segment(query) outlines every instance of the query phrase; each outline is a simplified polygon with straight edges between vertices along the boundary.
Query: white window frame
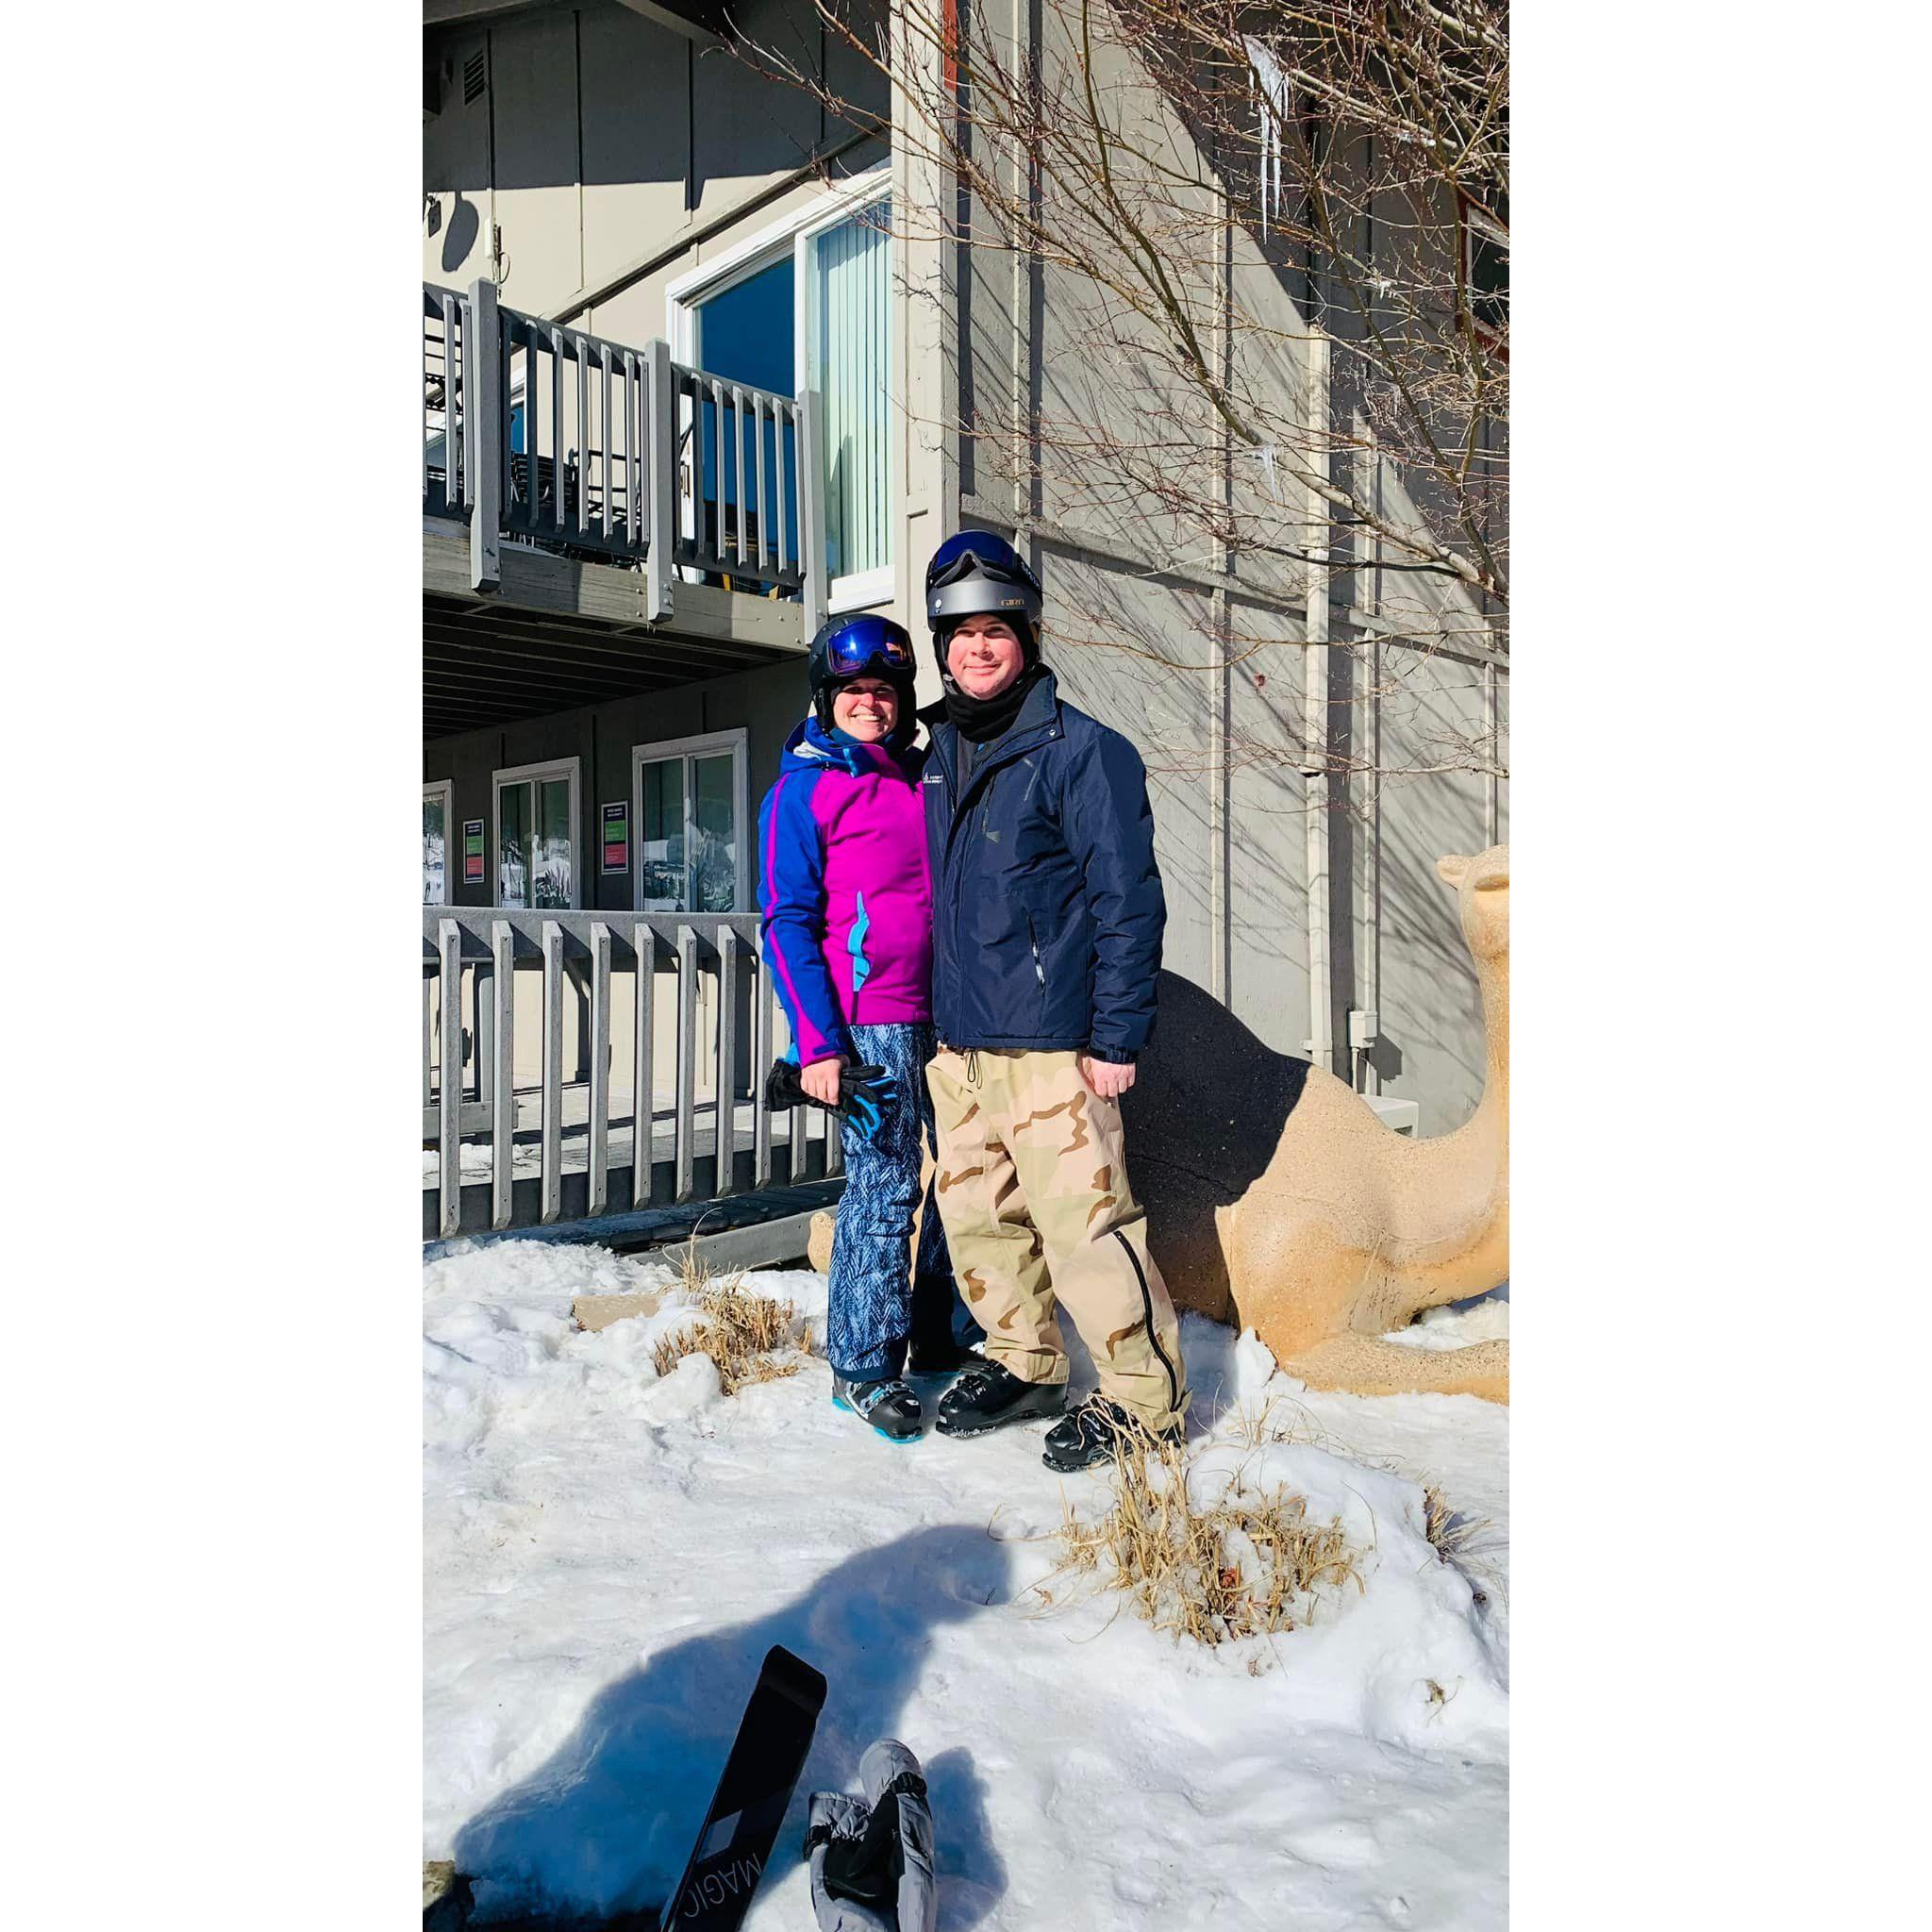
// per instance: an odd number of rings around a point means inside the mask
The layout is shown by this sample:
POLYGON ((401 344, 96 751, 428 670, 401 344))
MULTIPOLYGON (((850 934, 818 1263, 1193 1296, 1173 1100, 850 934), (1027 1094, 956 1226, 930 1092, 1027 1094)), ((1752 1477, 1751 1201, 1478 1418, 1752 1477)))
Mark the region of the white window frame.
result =
MULTIPOLYGON (((695 367, 696 310, 702 303, 773 265, 789 247, 793 257, 793 372, 809 367, 808 311, 812 240, 892 192, 890 160, 855 176, 736 242, 707 262, 673 279, 666 287, 666 332, 674 360, 695 367)), ((897 412, 889 409, 887 449, 887 524, 891 553, 885 566, 828 580, 826 597, 828 615, 891 603, 896 593, 896 484, 897 412)))
POLYGON ((424 802, 427 803, 432 797, 440 797, 443 806, 444 845, 443 894, 441 900, 425 900, 424 904, 447 906, 453 903, 452 887, 456 881, 453 877, 452 855, 455 850, 453 809, 454 780, 428 782, 423 786, 424 802))
MULTIPOLYGON (((630 796, 633 826, 632 907, 643 910, 644 821, 641 774, 645 764, 729 753, 733 761, 733 811, 738 829, 733 913, 752 911, 750 857, 757 831, 749 817, 747 727, 741 726, 675 739, 637 743, 632 746, 630 796)), ((695 843, 695 794, 688 765, 683 791, 685 811, 684 835, 687 868, 695 843)))
POLYGON ((580 757, 574 756, 492 771, 491 783, 491 904, 502 908, 500 791, 504 784, 567 777, 569 784, 569 815, 572 831, 572 896, 568 908, 509 908, 534 912, 551 909, 581 909, 583 904, 584 875, 583 853, 584 846, 581 805, 580 757))

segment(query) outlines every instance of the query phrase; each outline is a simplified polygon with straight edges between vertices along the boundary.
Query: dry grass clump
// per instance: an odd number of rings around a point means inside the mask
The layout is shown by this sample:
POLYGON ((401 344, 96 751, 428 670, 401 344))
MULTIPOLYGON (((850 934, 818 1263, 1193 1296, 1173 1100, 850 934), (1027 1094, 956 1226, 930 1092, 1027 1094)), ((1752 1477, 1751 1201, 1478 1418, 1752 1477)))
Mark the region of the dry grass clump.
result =
POLYGON ((699 1353, 709 1357, 718 1370, 722 1391, 728 1397, 743 1387, 791 1376, 804 1365, 794 1337, 799 1313, 792 1305, 771 1296, 746 1292, 739 1274, 721 1280, 687 1252, 679 1286, 697 1319, 659 1339, 653 1352, 654 1366, 660 1376, 670 1374, 684 1357, 699 1353))
POLYGON ((1214 1504, 1202 1507, 1190 1497, 1188 1475, 1195 1456, 1175 1443, 1147 1451, 1116 1441, 1112 1505, 1096 1522, 1085 1522, 1069 1502, 1058 1538, 1064 1552, 1058 1573, 1088 1575, 1096 1590, 1120 1592, 1151 1625, 1210 1646, 1240 1638, 1291 1631, 1313 1619, 1318 1586, 1362 1585, 1356 1553, 1337 1523, 1310 1523, 1306 1499, 1284 1489, 1248 1492, 1238 1478, 1214 1504))
POLYGON ((1466 1516, 1456 1510, 1437 1485, 1426 1482, 1424 1487, 1424 1536, 1443 1562, 1455 1561, 1466 1556, 1477 1538, 1491 1526, 1488 1519, 1466 1516))

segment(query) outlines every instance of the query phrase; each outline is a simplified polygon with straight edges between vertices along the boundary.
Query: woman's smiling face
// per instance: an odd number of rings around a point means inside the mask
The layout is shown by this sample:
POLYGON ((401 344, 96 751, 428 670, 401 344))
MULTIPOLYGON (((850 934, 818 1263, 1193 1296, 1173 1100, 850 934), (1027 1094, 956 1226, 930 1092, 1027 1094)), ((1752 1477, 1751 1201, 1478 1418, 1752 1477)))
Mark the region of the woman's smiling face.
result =
POLYGON ((838 687, 833 703, 833 720, 835 726, 860 742, 879 742, 888 737, 897 723, 899 704, 893 686, 878 678, 861 677, 838 687))

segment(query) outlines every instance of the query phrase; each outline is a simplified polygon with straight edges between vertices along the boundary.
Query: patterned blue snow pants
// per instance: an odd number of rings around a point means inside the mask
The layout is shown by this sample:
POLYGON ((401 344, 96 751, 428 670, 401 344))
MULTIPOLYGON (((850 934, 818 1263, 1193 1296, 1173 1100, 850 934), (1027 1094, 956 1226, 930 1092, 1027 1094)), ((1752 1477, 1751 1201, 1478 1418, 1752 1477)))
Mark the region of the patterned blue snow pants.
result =
POLYGON ((914 1281, 908 1282, 908 1253, 919 1184, 922 1130, 933 1136, 932 1108, 924 1070, 937 1048, 930 1024, 908 1023, 849 1027, 859 1060, 883 1067, 898 1082, 899 1102, 882 1123, 876 1138, 868 1138, 854 1121, 841 1123, 841 1147, 848 1179, 838 1208, 829 1275, 827 1355, 836 1373, 849 1380, 867 1381, 895 1377, 903 1373, 910 1336, 942 1346, 949 1338, 963 1344, 976 1342, 982 1334, 957 1292, 937 1204, 928 1196, 923 1215, 914 1281))

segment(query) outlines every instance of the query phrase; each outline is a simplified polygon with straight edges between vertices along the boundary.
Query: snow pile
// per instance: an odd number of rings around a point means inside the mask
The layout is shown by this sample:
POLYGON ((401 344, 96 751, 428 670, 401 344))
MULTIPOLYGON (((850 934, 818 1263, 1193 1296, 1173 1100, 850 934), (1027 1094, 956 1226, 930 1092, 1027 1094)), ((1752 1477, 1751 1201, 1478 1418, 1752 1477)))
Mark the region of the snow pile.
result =
POLYGON ((1248 1639, 1246 1642, 1291 1670, 1294 1714, 1303 1721, 1349 1727, 1379 1740, 1423 1746, 1482 1737, 1501 1747, 1507 1727, 1507 1698, 1467 1576, 1441 1558, 1427 1539, 1423 1486, 1303 1442, 1273 1442, 1255 1447, 1224 1440, 1199 1453, 1188 1473, 1191 1500, 1204 1508, 1232 1492, 1255 1499, 1278 1491, 1303 1498, 1310 1524, 1336 1522, 1356 1556, 1356 1580, 1317 1590, 1310 1616, 1293 1634, 1291 1657, 1284 1640, 1248 1639))
POLYGON ((1507 1284, 1489 1294, 1423 1311, 1408 1326, 1391 1332, 1385 1339, 1399 1344, 1425 1350, 1451 1350, 1485 1341, 1507 1339, 1509 1332, 1508 1291, 1507 1284))
MULTIPOLYGON (((691 1356, 660 1379, 650 1362, 656 1340, 690 1320, 664 1269, 589 1248, 509 1241, 451 1254, 425 1270, 425 1852, 476 1876, 477 1922, 528 1908, 602 1912, 659 1903, 684 1860, 764 1651, 781 1642, 824 1671, 831 1687, 811 1756, 747 1926, 762 1932, 811 1923, 798 1844, 808 1790, 856 1788, 858 1755, 878 1735, 902 1736, 924 1760, 936 1815, 942 1926, 1089 1928, 1376 1924, 1494 1927, 1506 1914, 1505 1411, 1467 1397, 1358 1398, 1312 1394, 1279 1374, 1257 1341, 1184 1319, 1200 1485, 1288 1484, 1357 1545, 1363 1586, 1323 1591, 1311 1625, 1204 1650, 1151 1630, 1108 1592, 1070 1593, 1056 1580, 1064 1497, 1087 1515, 1106 1507, 1107 1487, 1042 1469, 1037 1429, 891 1446, 832 1407, 825 1364, 722 1398, 712 1364, 691 1356), (1483 1553, 1445 1565, 1424 1533, 1421 1475, 1496 1527, 1483 1553), (580 1333, 569 1317, 573 1296, 641 1291, 667 1296, 660 1312, 580 1333), (1249 1441, 1262 1410, 1294 1441, 1249 1441)), ((746 1288, 792 1301, 823 1333, 824 1277, 780 1270, 747 1276, 746 1288)))

